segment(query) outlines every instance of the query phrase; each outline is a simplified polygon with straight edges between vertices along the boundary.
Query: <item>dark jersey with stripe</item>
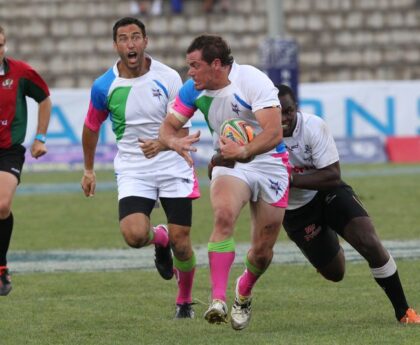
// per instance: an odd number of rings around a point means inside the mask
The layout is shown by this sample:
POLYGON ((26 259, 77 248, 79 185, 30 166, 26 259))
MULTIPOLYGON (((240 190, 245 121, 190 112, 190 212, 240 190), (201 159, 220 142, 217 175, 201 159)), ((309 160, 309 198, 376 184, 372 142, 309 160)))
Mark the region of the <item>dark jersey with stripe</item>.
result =
POLYGON ((26 96, 30 97, 39 103, 49 96, 49 90, 47 84, 33 68, 24 62, 8 58, 3 61, 5 74, 0 76, 0 148, 8 148, 16 144, 21 144, 24 142, 27 128, 27 109, 26 96))

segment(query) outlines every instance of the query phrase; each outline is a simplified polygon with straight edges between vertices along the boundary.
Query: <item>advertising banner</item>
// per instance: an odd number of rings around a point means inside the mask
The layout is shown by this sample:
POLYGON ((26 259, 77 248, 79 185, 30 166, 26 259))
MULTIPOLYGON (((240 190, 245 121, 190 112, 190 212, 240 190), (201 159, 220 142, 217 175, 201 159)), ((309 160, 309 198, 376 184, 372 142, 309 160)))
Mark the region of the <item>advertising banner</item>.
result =
POLYGON ((296 41, 277 38, 266 38, 260 46, 260 59, 261 69, 267 74, 274 84, 285 84, 292 88, 297 98, 299 97, 298 83, 299 79, 298 45, 296 41))
MULTIPOLYGON (((313 113, 324 118, 337 142, 344 163, 348 152, 353 152, 351 162, 377 161, 379 154, 377 150, 389 136, 420 136, 420 81, 382 81, 380 82, 356 82, 299 84, 299 104, 302 111, 313 113), (366 153, 374 148, 376 153, 369 158, 366 153), (341 147, 340 140, 344 140, 345 144, 341 147), (369 146, 356 146, 360 144, 369 145, 369 146), (362 160, 361 154, 366 154, 362 160)), ((91 92, 87 89, 56 89, 51 92, 53 107, 47 139, 48 154, 35 161, 27 154, 26 169, 32 170, 53 169, 78 169, 82 167, 81 135, 85 116, 88 106, 91 92)), ((115 137, 112 131, 111 124, 108 119, 102 126, 97 153, 97 166, 112 167, 112 159, 115 153, 115 137)), ((201 140, 197 159, 201 162, 212 155, 211 138, 202 114, 198 113, 193 117, 191 132, 201 130, 201 140)), ((28 129, 25 144, 29 148, 34 138, 37 120, 37 104, 28 98, 28 129)))

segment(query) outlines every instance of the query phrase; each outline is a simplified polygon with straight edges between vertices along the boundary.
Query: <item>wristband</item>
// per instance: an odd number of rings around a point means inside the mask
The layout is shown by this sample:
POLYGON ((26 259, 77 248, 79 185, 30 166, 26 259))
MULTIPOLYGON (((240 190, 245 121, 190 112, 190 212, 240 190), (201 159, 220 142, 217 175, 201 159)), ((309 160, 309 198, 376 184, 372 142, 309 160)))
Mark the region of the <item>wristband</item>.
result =
POLYGON ((44 134, 38 134, 35 136, 35 140, 37 140, 41 142, 41 143, 45 143, 46 141, 46 135, 44 134))

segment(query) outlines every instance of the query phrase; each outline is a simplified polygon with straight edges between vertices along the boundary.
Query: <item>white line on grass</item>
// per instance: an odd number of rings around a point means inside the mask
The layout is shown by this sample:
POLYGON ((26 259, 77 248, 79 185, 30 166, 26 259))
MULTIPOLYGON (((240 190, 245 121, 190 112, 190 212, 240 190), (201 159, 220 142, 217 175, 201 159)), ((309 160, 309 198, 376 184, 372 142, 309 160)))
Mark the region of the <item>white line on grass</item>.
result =
MULTIPOLYGON (((47 194, 56 193, 82 193, 80 183, 75 183, 69 182, 67 183, 22 183, 17 190, 17 195, 47 194)), ((367 170, 360 170, 344 171, 342 174, 345 179, 349 177, 354 178, 378 176, 412 175, 420 173, 420 167, 416 166, 407 166, 409 167, 389 168, 379 168, 371 171, 367 170)), ((97 187, 97 191, 103 191, 116 190, 116 181, 110 181, 108 182, 98 182, 97 187)), ((208 178, 200 178, 199 182, 201 186, 205 186, 209 184, 208 178)))
MULTIPOLYGON (((26 251, 11 251, 8 258, 10 270, 14 273, 57 272, 78 272, 101 271, 136 269, 154 269, 154 249, 150 247, 139 249, 114 249, 92 250, 57 250, 32 252, 26 251)), ((420 258, 420 240, 415 240, 411 241, 384 241, 384 245, 388 249, 395 259, 416 259, 420 258)), ((276 244, 273 263, 302 264, 307 262, 297 247, 292 243, 287 243, 281 242, 276 244)), ((207 245, 194 246, 198 266, 208 266, 207 245)), ((343 244, 347 261, 360 261, 364 259, 352 248, 346 243, 343 244)), ((237 244, 235 264, 243 264, 243 260, 250 246, 243 244, 237 244)))

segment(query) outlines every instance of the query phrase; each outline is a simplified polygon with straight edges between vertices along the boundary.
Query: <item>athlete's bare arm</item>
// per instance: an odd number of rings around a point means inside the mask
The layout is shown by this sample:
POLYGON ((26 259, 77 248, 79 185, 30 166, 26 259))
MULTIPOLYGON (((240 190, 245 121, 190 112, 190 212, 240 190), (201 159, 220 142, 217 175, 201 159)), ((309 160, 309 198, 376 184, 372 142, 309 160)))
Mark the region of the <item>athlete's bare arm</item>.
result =
MULTIPOLYGON (((151 158, 155 156, 160 152, 162 151, 169 150, 169 148, 163 144, 161 140, 157 139, 143 139, 139 138, 139 145, 144 154, 146 158, 151 158)), ((189 133, 189 129, 187 128, 181 128, 177 133, 177 137, 184 137, 188 135, 189 133)))
MULTIPOLYGON (((46 134, 50 120, 52 104, 51 103, 50 97, 48 97, 38 104, 38 121, 36 134, 46 134)), ((31 156, 37 159, 47 153, 47 149, 45 143, 35 139, 31 147, 31 156)))
POLYGON ((95 194, 96 184, 96 178, 94 170, 94 161, 96 148, 98 141, 99 136, 99 132, 95 132, 90 129, 84 124, 82 136, 82 140, 84 159, 84 172, 81 183, 82 188, 84 192, 85 196, 92 196, 95 194))
POLYGON ((337 186, 342 182, 341 177, 341 173, 339 161, 338 161, 328 166, 321 169, 319 169, 314 173, 305 175, 297 174, 292 174, 291 183, 292 187, 304 189, 315 190, 327 190, 337 186))
POLYGON ((177 118, 173 113, 169 113, 166 117, 160 128, 159 135, 159 140, 168 148, 175 151, 185 159, 190 166, 194 165, 190 152, 195 152, 198 150, 191 145, 199 141, 200 131, 197 131, 196 133, 182 137, 179 137, 179 132, 184 124, 184 123, 177 118))

